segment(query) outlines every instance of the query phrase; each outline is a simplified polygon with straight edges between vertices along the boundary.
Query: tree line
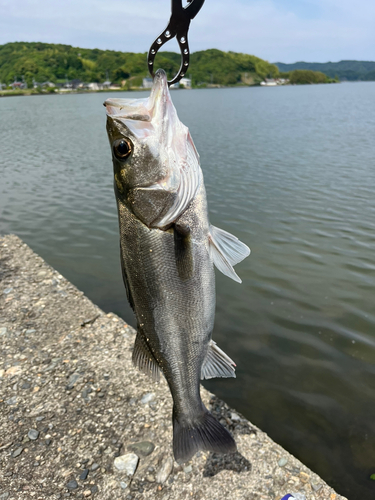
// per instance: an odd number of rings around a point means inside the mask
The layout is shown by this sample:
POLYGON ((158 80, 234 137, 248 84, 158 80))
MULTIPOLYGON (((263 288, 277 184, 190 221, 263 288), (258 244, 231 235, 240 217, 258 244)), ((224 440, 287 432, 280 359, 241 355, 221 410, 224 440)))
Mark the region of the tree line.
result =
MULTIPOLYGON (((77 80, 84 82, 103 82, 107 80, 127 86, 140 86, 143 77, 148 76, 147 69, 147 54, 94 49, 87 49, 75 47, 68 45, 33 42, 16 42, 0 45, 0 82, 8 85, 16 80, 26 82, 29 87, 33 87, 33 82, 41 82, 50 81, 56 84, 63 84, 68 81, 77 80)), ((225 52, 215 49, 193 52, 190 58, 190 67, 187 75, 192 77, 193 86, 220 85, 254 85, 267 78, 280 78, 280 72, 276 65, 252 55, 233 52, 225 52)), ((180 55, 172 52, 163 52, 156 54, 155 67, 162 67, 167 73, 169 78, 176 74, 180 66, 180 55)), ((300 74, 293 72, 287 75, 296 83, 312 83, 312 81, 303 82, 300 74)), ((313 78, 315 83, 326 83, 327 77, 323 78, 320 73, 313 78)), ((310 74, 309 80, 313 79, 310 74)))
POLYGON ((319 63, 299 62, 291 64, 279 63, 275 63, 281 72, 288 72, 296 70, 310 70, 323 72, 325 74, 329 77, 337 79, 341 81, 375 81, 375 62, 371 61, 341 60, 343 61, 335 62, 319 63))

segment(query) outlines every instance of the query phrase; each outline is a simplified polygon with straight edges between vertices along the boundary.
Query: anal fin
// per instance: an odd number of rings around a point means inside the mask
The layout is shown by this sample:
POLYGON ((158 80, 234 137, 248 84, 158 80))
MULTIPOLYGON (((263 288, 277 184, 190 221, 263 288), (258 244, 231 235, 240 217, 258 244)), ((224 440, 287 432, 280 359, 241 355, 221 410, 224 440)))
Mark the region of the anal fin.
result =
POLYGON ((235 369, 236 365, 232 359, 219 348, 215 342, 211 339, 209 346, 207 354, 202 366, 201 371, 201 379, 209 379, 218 377, 225 378, 231 377, 236 378, 235 369))
POLYGON ((133 364, 142 372, 152 377, 153 381, 159 382, 160 378, 160 369, 158 364, 145 339, 143 334, 138 331, 136 337, 132 357, 133 364))

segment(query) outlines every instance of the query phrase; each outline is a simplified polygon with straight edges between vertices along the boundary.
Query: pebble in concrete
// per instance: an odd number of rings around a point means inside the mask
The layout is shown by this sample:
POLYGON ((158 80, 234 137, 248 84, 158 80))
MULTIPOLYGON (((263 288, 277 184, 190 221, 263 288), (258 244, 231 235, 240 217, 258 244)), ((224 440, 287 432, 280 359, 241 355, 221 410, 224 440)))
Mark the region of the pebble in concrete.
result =
POLYGON ((120 456, 115 458, 114 463, 115 468, 119 471, 124 472, 126 472, 127 475, 132 476, 134 473, 137 467, 139 459, 138 456, 133 453, 131 453, 126 455, 120 456))
POLYGON ((22 453, 23 449, 22 445, 21 447, 19 447, 12 453, 12 457, 16 458, 17 457, 22 453))
POLYGON ((89 472, 89 469, 84 469, 80 475, 79 478, 81 480, 86 480, 89 472))
POLYGON ((128 450, 133 452, 139 456, 146 457, 152 453, 155 447, 155 446, 152 442, 148 441, 141 441, 143 442, 132 443, 132 444, 128 446, 128 450))
POLYGON ((156 476, 156 481, 161 484, 165 483, 172 471, 173 467, 173 461, 172 457, 168 457, 163 463, 156 476))
POLYGON ((311 483, 312 488, 314 491, 318 491, 322 488, 322 484, 315 483, 311 483))
POLYGON ((38 431, 34 429, 30 429, 28 432, 28 438, 31 440, 35 440, 39 437, 39 433, 38 431))
POLYGON ((278 465, 281 467, 283 467, 288 463, 288 459, 284 457, 283 457, 278 461, 278 465))
POLYGON ((81 378, 81 375, 82 374, 74 372, 70 377, 68 381, 68 383, 66 387, 66 390, 70 390, 73 389, 78 380, 81 378))
POLYGON ((78 488, 78 484, 76 480, 74 479, 70 481, 69 481, 66 486, 69 490, 77 489, 78 488))
POLYGON ((306 500, 306 496, 303 494, 299 492, 295 493, 292 493, 293 498, 296 500, 306 500))
POLYGON ((146 404, 154 400, 155 398, 155 394, 153 393, 148 393, 142 396, 141 401, 142 404, 146 404))

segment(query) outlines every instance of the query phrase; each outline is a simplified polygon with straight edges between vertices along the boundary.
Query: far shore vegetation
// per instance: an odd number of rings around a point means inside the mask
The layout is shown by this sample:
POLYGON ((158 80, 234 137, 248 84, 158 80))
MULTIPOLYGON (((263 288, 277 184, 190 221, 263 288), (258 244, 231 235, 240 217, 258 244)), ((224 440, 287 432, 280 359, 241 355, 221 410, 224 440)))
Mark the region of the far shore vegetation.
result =
MULTIPOLYGON (((147 72, 147 53, 135 53, 73 47, 68 45, 33 42, 14 42, 0 46, 0 95, 17 95, 54 93, 58 91, 81 90, 138 90, 145 86, 145 81, 149 76, 147 72)), ((240 86, 251 86, 263 84, 309 84, 338 82, 337 78, 332 78, 319 71, 305 70, 295 70, 287 72, 280 72, 277 66, 252 55, 232 52, 223 52, 215 48, 190 54, 190 65, 187 75, 189 86, 194 88, 240 86)), ((170 78, 176 74, 180 66, 180 54, 172 52, 162 52, 156 56, 155 67, 163 67, 170 78)))

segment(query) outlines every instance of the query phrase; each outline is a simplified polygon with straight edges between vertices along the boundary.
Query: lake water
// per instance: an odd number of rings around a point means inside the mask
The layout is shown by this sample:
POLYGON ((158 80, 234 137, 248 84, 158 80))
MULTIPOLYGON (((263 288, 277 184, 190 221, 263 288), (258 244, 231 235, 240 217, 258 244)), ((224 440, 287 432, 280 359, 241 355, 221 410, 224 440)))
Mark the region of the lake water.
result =
MULTIPOLYGON (((242 286, 217 273, 217 312, 213 339, 237 362, 237 379, 214 381, 204 384, 256 424, 349 499, 374 500, 375 482, 369 479, 375 468, 375 82, 333 85, 177 91, 172 96, 182 121, 189 126, 200 155, 208 196, 211 223, 235 234, 252 248, 252 255, 235 268, 243 281, 242 286)), ((114 199, 111 157, 105 127, 104 94, 0 98, 0 233, 14 232, 107 312, 113 310, 134 326, 134 318, 128 306, 120 272, 117 213, 114 199)), ((139 97, 147 94, 121 94, 117 97, 139 97)))

